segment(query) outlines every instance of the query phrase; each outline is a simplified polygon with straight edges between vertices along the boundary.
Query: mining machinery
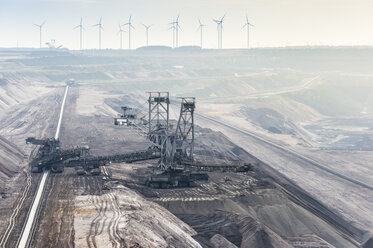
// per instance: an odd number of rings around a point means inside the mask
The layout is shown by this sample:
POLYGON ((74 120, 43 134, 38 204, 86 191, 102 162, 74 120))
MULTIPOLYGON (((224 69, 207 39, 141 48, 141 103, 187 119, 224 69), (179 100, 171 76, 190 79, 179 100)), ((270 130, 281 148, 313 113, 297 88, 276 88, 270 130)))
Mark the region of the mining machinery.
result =
POLYGON ((63 164, 66 160, 79 158, 85 151, 88 148, 81 148, 79 147, 66 150, 62 150, 60 147, 60 143, 58 139, 51 138, 49 139, 37 139, 32 137, 26 138, 26 144, 31 144, 40 146, 38 151, 35 157, 30 163, 31 171, 35 173, 39 173, 46 169, 50 169, 52 172, 59 173, 63 171, 64 166, 63 164))
POLYGON ((148 92, 149 96, 148 101, 148 120, 138 119, 134 118, 130 120, 128 118, 127 126, 132 126, 136 128, 140 134, 146 136, 151 143, 160 149, 160 158, 158 164, 158 169, 147 179, 146 184, 151 187, 161 188, 174 187, 188 187, 196 180, 208 180, 207 173, 192 173, 185 165, 193 162, 194 142, 194 121, 195 97, 181 97, 181 101, 180 113, 175 130, 169 120, 170 101, 169 92, 148 92))
POLYGON ((89 174, 96 175, 100 174, 100 166, 104 166, 108 165, 112 163, 124 163, 122 162, 130 163, 138 161, 148 160, 155 159, 160 159, 160 151, 158 147, 152 146, 146 150, 130 152, 121 154, 110 155, 106 156, 89 156, 88 152, 76 160, 70 160, 65 163, 65 167, 73 167, 77 168, 77 173, 80 175, 89 174))
POLYGON ((160 152, 159 148, 154 146, 150 147, 146 150, 106 156, 89 156, 89 147, 77 147, 65 150, 60 149, 60 143, 58 139, 51 138, 49 139, 38 139, 30 137, 26 139, 26 143, 29 144, 39 145, 40 147, 35 158, 30 163, 32 173, 39 173, 46 169, 50 169, 52 172, 61 173, 65 167, 77 167, 77 174, 89 174, 96 175, 100 174, 100 166, 109 165, 107 164, 124 162, 131 163, 137 161, 153 159, 160 159, 160 152))
POLYGON ((188 187, 198 180, 208 180, 208 175, 205 173, 200 173, 192 172, 186 165, 194 162, 193 156, 194 148, 194 121, 195 99, 194 97, 182 97, 181 102, 180 113, 177 124, 175 129, 165 129, 167 130, 160 139, 163 142, 161 148, 161 157, 159 164, 160 171, 149 177, 146 183, 148 186, 157 188, 178 187, 188 187))
POLYGON ((117 125, 123 126, 124 125, 129 126, 133 125, 131 121, 137 118, 137 115, 134 113, 132 108, 126 106, 122 106, 121 108, 123 112, 124 113, 118 116, 119 117, 114 118, 114 124, 117 125))

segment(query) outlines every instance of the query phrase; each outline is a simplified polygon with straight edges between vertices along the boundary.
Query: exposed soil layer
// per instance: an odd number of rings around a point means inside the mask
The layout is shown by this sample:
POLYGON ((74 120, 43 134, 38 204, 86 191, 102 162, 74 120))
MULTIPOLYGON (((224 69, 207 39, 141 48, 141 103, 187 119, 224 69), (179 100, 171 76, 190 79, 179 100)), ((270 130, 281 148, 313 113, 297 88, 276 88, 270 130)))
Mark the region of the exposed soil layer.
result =
MULTIPOLYGON (((209 173, 211 181, 190 189, 165 189, 153 190, 130 183, 130 187, 134 188, 165 207, 196 230, 198 234, 194 237, 205 247, 214 247, 210 240, 214 235, 218 234, 237 246, 246 247, 292 247, 287 240, 296 240, 301 241, 305 235, 313 234, 315 238, 314 242, 325 243, 327 247, 358 247, 356 240, 362 234, 338 216, 329 211, 319 203, 290 183, 281 185, 273 179, 257 168, 256 171, 242 174, 222 172, 209 173), (224 180, 228 177, 229 181, 224 180)), ((113 177, 118 176, 114 168, 113 177)), ((307 241, 304 246, 297 247, 307 247, 307 241)))
MULTIPOLYGON (((94 176, 90 175, 78 176, 74 168, 66 168, 62 174, 51 174, 48 183, 48 189, 43 206, 42 214, 33 240, 35 248, 46 245, 53 247, 65 246, 84 247, 137 247, 168 247, 169 243, 176 247, 201 247, 191 236, 196 234, 194 230, 159 205, 145 199, 130 189, 114 184, 108 180, 110 172, 106 167, 102 167, 102 176, 94 176)), ((92 116, 80 116, 76 114, 76 100, 79 95, 79 89, 73 87, 68 99, 69 103, 66 107, 64 120, 61 131, 61 140, 66 148, 72 145, 90 145, 92 155, 103 155, 142 149, 146 149, 150 145, 144 138, 137 135, 134 131, 124 130, 123 137, 116 134, 123 131, 114 126, 111 118, 96 115, 92 116), (81 120, 86 119, 91 125, 85 125, 81 120), (90 143, 93 137, 98 139, 90 143)))
MULTIPOLYGON (((265 51, 250 51, 250 55, 260 59, 249 59, 245 51, 233 51, 195 54, 155 53, 151 56, 140 52, 126 57, 95 54, 64 54, 31 53, 20 60, 1 61, 0 66, 10 71, 22 69, 24 73, 12 72, 0 74, 0 238, 6 229, 10 217, 21 197, 29 176, 26 165, 33 149, 23 144, 26 136, 53 137, 62 91, 52 87, 74 76, 81 84, 70 89, 61 132, 62 147, 89 145, 92 155, 106 155, 144 149, 150 144, 133 129, 113 126, 113 118, 121 105, 135 106, 146 100, 144 92, 151 90, 169 90, 175 95, 193 95, 200 99, 206 98, 207 102, 226 103, 209 108, 208 104, 198 103, 198 110, 204 109, 213 116, 225 116, 246 125, 242 120, 248 118, 252 120, 250 127, 284 142, 285 145, 304 149, 318 143, 332 142, 328 147, 343 149, 356 142, 354 149, 372 149, 369 138, 360 141, 361 136, 372 128, 359 130, 355 139, 354 126, 332 130, 337 123, 345 125, 347 121, 313 122, 323 117, 320 113, 333 115, 347 112, 352 115, 371 110, 369 87, 361 94, 355 94, 356 99, 367 99, 365 108, 359 101, 347 100, 345 93, 356 87, 355 81, 364 79, 359 75, 350 82, 339 83, 343 75, 326 77, 304 87, 303 80, 314 76, 327 68, 337 71, 340 67, 328 62, 315 63, 314 56, 340 61, 340 51, 297 51, 289 57, 284 51, 276 51, 271 56, 265 51), (242 119, 229 115, 245 104, 250 107, 242 119), (336 136, 350 129, 353 140, 336 136), (300 65, 298 59, 304 57, 304 53, 313 58, 300 65), (258 93, 262 98, 246 99, 247 94, 258 93), (336 86, 325 81, 338 78, 336 86), (308 122, 303 131, 300 121, 308 122), (183 62, 183 69, 173 67, 183 62), (314 96, 321 96, 320 101, 314 101, 314 96), (327 140, 319 140, 326 132, 327 140), (224 100, 229 95, 240 96, 224 100), (331 98, 329 92, 340 97, 331 98), (331 130, 325 130, 325 124, 330 126, 331 130)), ((102 168, 102 176, 78 176, 73 168, 68 168, 61 174, 53 174, 49 177, 41 214, 34 236, 32 247, 271 247, 358 247, 361 242, 364 248, 372 246, 371 234, 357 229, 355 223, 369 224, 370 217, 363 221, 355 216, 371 216, 367 202, 353 197, 357 191, 345 191, 328 177, 316 185, 321 176, 308 168, 297 174, 292 163, 303 165, 301 160, 292 161, 284 156, 276 160, 271 160, 278 170, 288 175, 292 180, 285 178, 238 146, 249 143, 253 145, 252 153, 260 154, 264 150, 248 138, 235 139, 234 143, 221 133, 197 126, 195 155, 197 160, 219 164, 238 162, 253 163, 253 169, 245 173, 221 170, 208 172, 210 181, 197 183, 190 188, 150 189, 143 184, 152 172, 157 160, 131 164, 113 164, 102 168), (333 189, 318 198, 316 189, 325 188, 333 189), (335 213, 323 205, 334 206, 335 213), (305 172, 310 174, 311 182, 303 179, 308 178, 305 172), (309 190, 303 192, 298 186, 309 190)), ((7 245, 13 247, 19 235, 39 177, 34 174, 22 209, 17 216, 14 231, 7 245)), ((350 73, 371 70, 364 61, 364 66, 349 67, 350 73)), ((260 159, 273 157, 273 149, 268 149, 260 159)), ((369 119, 362 118, 362 128, 369 124, 369 119)), ((364 174, 361 169, 354 169, 357 176, 364 174)), ((371 60, 371 56, 363 51, 366 57, 361 61, 371 60)), ((366 76, 366 83, 370 84, 371 78, 366 76)), ((346 185, 346 189, 361 190, 346 185)), ((367 160, 361 159, 363 166, 367 160)))
MULTIPOLYGON (((170 244, 178 247, 191 246, 215 247, 220 244, 242 247, 306 247, 311 244, 316 244, 322 247, 357 247, 361 233, 356 229, 309 196, 290 181, 271 170, 267 166, 248 154, 220 133, 197 127, 196 134, 196 157, 203 161, 214 161, 221 164, 240 161, 253 164, 253 170, 245 173, 221 170, 208 173, 210 178, 209 182, 199 183, 190 188, 152 189, 143 185, 146 179, 152 172, 157 161, 152 161, 129 164, 114 164, 103 168, 103 176, 76 176, 74 169, 66 169, 63 174, 50 177, 51 191, 45 203, 45 214, 40 220, 39 232, 35 238, 36 245, 46 244, 53 245, 73 245, 77 247, 96 246, 136 246, 151 247, 155 245, 165 247, 170 244)), ((145 148, 150 144, 129 127, 114 127, 111 119, 103 114, 89 115, 78 115, 76 109, 80 89, 76 88, 71 90, 70 103, 66 109, 66 115, 62 130, 61 142, 67 147, 78 144, 89 143, 93 155, 110 154, 145 148)))
MULTIPOLYGON (((23 82, 22 86, 26 92, 28 92, 33 96, 28 98, 19 92, 17 101, 10 104, 3 110, 4 115, 0 115, 0 202, 0 238, 4 247, 15 247, 19 237, 40 178, 39 174, 31 174, 27 166, 28 162, 35 154, 37 148, 26 145, 25 138, 32 136, 39 138, 44 138, 53 136, 55 129, 58 116, 60 99, 63 91, 59 89, 51 89, 31 92, 32 90, 23 82)), ((18 78, 25 80, 22 76, 18 75, 18 78)), ((22 91, 22 89, 17 90, 22 91)))

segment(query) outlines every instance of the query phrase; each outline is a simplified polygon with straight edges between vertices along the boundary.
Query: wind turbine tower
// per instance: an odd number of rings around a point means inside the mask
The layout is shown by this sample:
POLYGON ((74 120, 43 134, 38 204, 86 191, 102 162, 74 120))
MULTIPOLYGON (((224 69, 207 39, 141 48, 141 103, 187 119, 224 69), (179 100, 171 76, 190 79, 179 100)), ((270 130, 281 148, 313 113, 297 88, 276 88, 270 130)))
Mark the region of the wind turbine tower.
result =
POLYGON ((174 49, 175 45, 175 21, 172 21, 172 22, 168 24, 172 25, 169 29, 169 30, 172 29, 172 46, 174 49))
POLYGON ((198 19, 199 23, 200 35, 200 46, 202 49, 203 45, 203 27, 208 26, 206 25, 201 23, 200 19, 198 19))
POLYGON ((92 26, 95 27, 97 26, 99 29, 99 50, 101 50, 101 31, 103 30, 102 23, 102 18, 101 16, 99 23, 95 25, 92 26))
POLYGON ((45 23, 45 20, 42 24, 38 25, 39 24, 33 24, 38 27, 40 32, 40 48, 42 48, 42 29, 45 23))
POLYGON ((248 27, 247 28, 247 49, 251 48, 250 47, 250 39, 249 41, 250 35, 249 37, 250 26, 254 26, 253 27, 255 26, 251 24, 248 20, 248 16, 246 14, 246 22, 244 26, 242 28, 248 27))
POLYGON ((122 28, 122 27, 119 23, 119 29, 118 33, 120 36, 120 48, 121 50, 123 46, 121 45, 123 44, 122 39, 122 33, 125 32, 122 28))
POLYGON ((146 31, 146 46, 149 46, 149 30, 153 25, 153 24, 148 26, 144 24, 141 24, 145 27, 146 31))
POLYGON ((128 26, 129 42, 129 49, 131 49, 131 28, 134 28, 132 24, 132 16, 130 16, 129 19, 128 23, 124 24, 123 26, 129 25, 128 26))
POLYGON ((173 32, 173 47, 178 47, 178 43, 179 37, 178 39, 179 28, 181 31, 181 28, 179 24, 179 16, 181 15, 178 15, 175 21, 174 21, 170 23, 173 26, 170 29, 172 28, 173 32))
POLYGON ((216 19, 212 20, 218 25, 217 29, 218 27, 218 48, 221 49, 222 49, 222 32, 223 28, 222 26, 225 16, 225 15, 219 20, 214 20, 216 19))
POLYGON ((176 20, 175 23, 175 40, 176 38, 175 43, 176 47, 178 47, 178 39, 179 41, 178 36, 178 32, 180 28, 181 30, 179 23, 179 16, 181 15, 178 15, 176 20))
POLYGON ((79 25, 74 28, 74 29, 79 28, 80 30, 80 50, 82 50, 82 31, 85 30, 82 24, 82 19, 81 17, 80 24, 79 25))

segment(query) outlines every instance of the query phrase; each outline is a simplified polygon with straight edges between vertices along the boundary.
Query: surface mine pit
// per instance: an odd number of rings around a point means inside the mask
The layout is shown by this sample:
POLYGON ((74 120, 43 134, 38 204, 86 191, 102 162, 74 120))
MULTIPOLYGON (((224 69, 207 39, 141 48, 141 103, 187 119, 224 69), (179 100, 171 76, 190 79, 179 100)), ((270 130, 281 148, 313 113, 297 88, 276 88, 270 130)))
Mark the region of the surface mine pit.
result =
MULTIPOLYGON (((28 243, 29 247, 259 247, 333 248, 368 247, 371 243, 372 204, 371 191, 362 185, 371 185, 370 169, 365 167, 363 158, 370 158, 369 150, 352 155, 354 159, 362 155, 357 164, 365 173, 354 172, 350 175, 337 166, 338 151, 323 151, 314 145, 323 141, 317 132, 328 132, 320 127, 320 123, 332 123, 332 120, 323 120, 317 109, 297 102, 304 110, 294 111, 298 91, 306 92, 320 76, 295 70, 290 80, 285 69, 280 68, 274 78, 286 82, 286 88, 270 89, 280 86, 259 83, 269 76, 267 67, 257 69, 259 74, 244 76, 237 86, 227 89, 223 80, 238 80, 223 69, 218 77, 211 75, 210 62, 215 68, 223 68, 220 61, 212 59, 216 55, 194 54, 183 58, 173 55, 155 71, 139 63, 137 73, 128 67, 128 61, 111 57, 112 66, 100 68, 93 62, 86 65, 93 73, 85 73, 74 82, 66 77, 81 74, 76 66, 47 67, 51 58, 38 58, 39 54, 30 54, 38 59, 21 60, 36 72, 1 73, 0 82, 0 223, 0 247, 17 247, 43 173, 31 173, 30 165, 39 166, 44 160, 35 165, 31 162, 41 157, 39 147, 24 143, 27 137, 51 139, 58 159, 50 160, 63 168, 53 172, 53 167, 44 167, 41 171, 52 170, 46 180, 37 215, 28 243), (150 100, 146 92, 158 88, 171 92, 170 119, 161 127, 173 130, 164 143, 177 140, 180 113, 198 113, 192 128, 185 125, 186 130, 193 130, 194 143, 192 160, 183 160, 191 156, 184 147, 174 142, 172 161, 163 160, 164 150, 155 148, 162 129, 147 133, 151 121, 147 121, 150 100), (168 69, 181 60, 193 64, 195 56, 203 68, 168 69), (52 139, 57 128, 66 82, 69 86, 58 138, 52 139), (326 170, 311 166, 301 156, 314 158, 316 162, 328 166, 326 170), (125 117, 122 106, 132 107, 138 111, 125 117), (236 89, 244 89, 251 99, 262 97, 255 104, 236 89), (155 157, 140 159, 139 151, 146 151, 155 157), (182 89, 188 79, 193 80, 187 93, 182 89), (113 162, 113 155, 130 154, 131 159, 119 157, 113 162), (205 80, 212 84, 200 89, 200 82, 205 80), (295 159, 288 151, 296 150, 300 155, 295 159), (180 99, 176 97, 184 94, 198 97, 180 99), (235 91, 235 97, 223 96, 230 90, 235 91), (253 132, 260 138, 254 138, 243 134, 253 132), (125 125, 113 125, 119 119, 125 125), (329 156, 315 156, 316 151, 329 156), (161 168, 170 164, 169 171, 161 168), (63 152, 73 156, 66 159, 63 152), (41 66, 49 75, 39 70, 41 66), (333 176, 328 171, 337 171, 333 176)), ((14 61, 0 60, 0 67, 13 66, 14 61)), ((140 53, 129 56, 128 60, 138 61, 144 56, 140 53)), ((157 64, 162 58, 155 54, 148 58, 157 64)), ((244 61, 237 53, 222 55, 244 61)), ((152 100, 165 103, 163 95, 158 95, 152 100)), ((60 57, 54 61, 57 65, 67 58, 60 57)), ((329 137, 334 135, 339 130, 332 130, 329 137)), ((336 141, 339 148, 345 143, 336 141)), ((19 70, 26 66, 20 62, 19 70)), ((84 54, 75 55, 87 59, 84 54)))

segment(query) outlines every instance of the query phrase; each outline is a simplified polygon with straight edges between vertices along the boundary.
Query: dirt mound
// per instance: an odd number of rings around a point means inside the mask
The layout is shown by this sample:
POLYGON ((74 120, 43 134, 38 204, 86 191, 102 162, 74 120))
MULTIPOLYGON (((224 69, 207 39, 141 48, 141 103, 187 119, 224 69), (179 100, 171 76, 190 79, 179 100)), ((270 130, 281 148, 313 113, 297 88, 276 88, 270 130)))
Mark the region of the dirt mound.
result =
POLYGON ((371 237, 362 244, 362 248, 373 248, 373 236, 371 237))
MULTIPOLYGON (((132 190, 122 187, 116 189, 101 195, 80 195, 75 197, 74 224, 75 233, 74 240, 76 247, 86 247, 92 243, 97 247, 111 247, 113 243, 120 243, 125 242, 128 247, 181 247, 188 247, 201 248, 201 246, 191 237, 196 234, 194 230, 178 219, 168 211, 157 204, 147 200, 132 190)), ((94 182, 88 187, 94 187, 98 182, 94 182)), ((90 180, 87 176, 86 179, 90 180)))
POLYGON ((192 227, 198 234, 194 238, 204 247, 215 247, 213 237, 218 234, 220 235, 229 242, 238 247, 240 246, 242 240, 242 236, 240 232, 240 226, 236 223, 229 219, 228 216, 223 213, 218 213, 206 215, 199 215, 187 214, 177 215, 178 219, 179 218, 192 227))
POLYGON ((210 240, 210 241, 213 245, 216 248, 237 248, 237 246, 233 244, 226 239, 222 236, 218 234, 215 234, 210 240))
POLYGON ((37 82, 45 82, 45 77, 40 74, 34 74, 10 73, 0 73, 0 109, 6 109, 17 104, 29 101, 41 95, 46 92, 51 91, 48 88, 37 85, 37 82))
POLYGON ((248 247, 263 248, 280 247, 284 248, 291 247, 288 243, 275 233, 268 228, 251 217, 232 214, 218 211, 216 213, 208 215, 176 215, 181 219, 191 226, 198 234, 193 237, 205 247, 248 247))
POLYGON ((246 217, 242 218, 243 217, 237 215, 233 217, 234 220, 235 218, 240 226, 240 231, 242 234, 242 240, 241 247, 247 247, 268 248, 277 247, 288 248, 286 247, 292 248, 289 244, 278 235, 265 226, 254 219, 250 217, 246 217))
POLYGON ((250 120, 256 124, 260 126, 270 132, 280 134, 293 134, 294 132, 293 128, 293 124, 287 120, 286 120, 284 116, 278 112, 272 109, 268 108, 258 108, 256 109, 248 107, 243 107, 240 112, 250 120))
POLYGON ((0 136, 0 182, 5 180, 8 179, 16 174, 20 167, 20 163, 21 165, 23 161, 23 152, 15 145, 6 139, 4 137, 0 136))

